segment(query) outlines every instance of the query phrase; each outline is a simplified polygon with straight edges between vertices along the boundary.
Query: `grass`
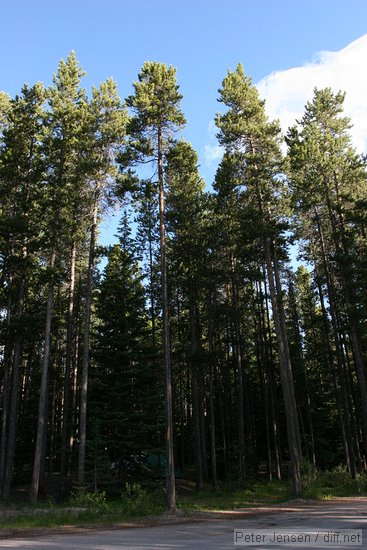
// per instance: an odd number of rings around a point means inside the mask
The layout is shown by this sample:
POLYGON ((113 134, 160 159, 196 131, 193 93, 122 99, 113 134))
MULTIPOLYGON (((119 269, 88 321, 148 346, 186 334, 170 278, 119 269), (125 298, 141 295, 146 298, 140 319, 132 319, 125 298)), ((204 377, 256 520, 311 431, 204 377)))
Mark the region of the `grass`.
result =
MULTIPOLYGON (((68 525, 78 526, 95 525, 105 525, 132 520, 141 517, 158 515, 165 511, 165 496, 163 486, 159 485, 147 489, 136 483, 126 485, 117 497, 107 498, 106 493, 102 491, 96 493, 74 492, 67 504, 44 503, 33 507, 28 505, 9 505, 9 503, 0 503, 0 528, 51 528, 68 525), (2 508, 13 514, 8 517, 1 513, 2 508)), ((190 494, 178 493, 178 508, 184 512, 195 512, 233 510, 249 507, 268 506, 290 500, 292 496, 289 483, 285 481, 259 481, 251 480, 242 487, 236 483, 222 483, 215 493, 208 487, 201 491, 190 494)), ((324 500, 332 498, 360 495, 367 492, 367 475, 361 475, 353 481, 345 469, 340 468, 330 471, 318 472, 306 465, 303 474, 302 498, 324 500)))
MULTIPOLYGON (((0 522, 0 528, 25 528, 54 527, 68 525, 78 526, 91 524, 96 525, 103 525, 116 523, 141 517, 161 514, 165 509, 165 498, 163 487, 159 486, 149 491, 143 488, 138 484, 127 484, 120 494, 120 498, 107 499, 105 492, 101 491, 95 493, 75 491, 67 504, 44 503, 34 506, 24 505, 10 508, 12 514, 9 518, 4 517, 0 522)), ((1 506, 0 504, 0 517, 1 519, 1 506)))
POLYGON ((325 500, 337 497, 344 497, 361 495, 367 492, 367 474, 358 474, 356 479, 352 479, 345 467, 338 467, 333 470, 318 471, 306 464, 302 478, 303 482, 302 497, 310 499, 325 500))
POLYGON ((287 501, 291 498, 291 494, 289 484, 284 481, 279 481, 255 482, 253 481, 241 488, 237 484, 231 483, 222 484, 215 493, 211 490, 207 489, 191 495, 178 498, 178 508, 185 511, 199 511, 232 510, 245 507, 269 505, 287 501))
MULTIPOLYGON (((216 492, 205 490, 178 499, 179 508, 185 511, 206 511, 235 510, 239 508, 262 506, 268 506, 287 501, 293 498, 289 482, 275 480, 271 481, 251 481, 241 489, 237 484, 223 484, 216 492)), ((363 474, 359 475, 356 479, 352 479, 345 468, 340 467, 330 471, 319 472, 306 466, 302 479, 302 491, 299 497, 305 499, 326 500, 338 497, 346 497, 367 494, 367 476, 363 474)))

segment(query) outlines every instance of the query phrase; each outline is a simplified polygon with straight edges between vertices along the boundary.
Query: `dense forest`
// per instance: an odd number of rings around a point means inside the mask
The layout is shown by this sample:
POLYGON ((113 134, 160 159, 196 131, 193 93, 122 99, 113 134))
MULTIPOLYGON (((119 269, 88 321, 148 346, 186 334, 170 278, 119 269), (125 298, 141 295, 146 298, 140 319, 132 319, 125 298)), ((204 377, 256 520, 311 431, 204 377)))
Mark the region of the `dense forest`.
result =
POLYGON ((115 82, 110 78, 87 94, 81 83, 85 74, 73 53, 60 63, 51 87, 25 85, 16 98, 0 92, 0 399, 0 497, 7 500, 15 487, 26 486, 32 503, 36 502, 51 478, 59 498, 67 497, 72 486, 91 489, 140 477, 165 478, 169 510, 175 510, 175 476, 194 477, 197 489, 232 479, 243 485, 250 476, 272 479, 290 478, 294 494, 300 493, 304 463, 323 469, 344 465, 353 479, 367 467, 367 390, 366 375, 367 311, 367 160, 353 148, 349 132, 352 123, 343 113, 344 92, 316 88, 301 117, 283 136, 278 121, 269 121, 257 90, 241 65, 226 74, 217 93, 221 111, 214 118, 223 155, 213 182, 204 182, 199 172, 197 153, 183 137, 185 122, 175 69, 158 62, 146 62, 133 85, 133 94, 121 101, 115 82), (100 223, 112 209, 120 215, 117 243, 105 248, 98 241, 100 223))

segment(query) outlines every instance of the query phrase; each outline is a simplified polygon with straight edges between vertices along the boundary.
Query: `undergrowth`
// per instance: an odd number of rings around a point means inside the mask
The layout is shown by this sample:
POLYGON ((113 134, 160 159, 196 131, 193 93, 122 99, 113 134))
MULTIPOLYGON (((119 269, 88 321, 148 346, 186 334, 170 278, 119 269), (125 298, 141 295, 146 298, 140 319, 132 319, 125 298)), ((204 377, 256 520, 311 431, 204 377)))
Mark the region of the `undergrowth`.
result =
POLYGON ((119 498, 108 499, 105 491, 90 492, 77 489, 72 492, 69 501, 65 504, 57 504, 50 502, 31 507, 18 508, 16 514, 5 517, 0 522, 1 528, 48 527, 53 527, 63 525, 98 524, 105 524, 117 522, 127 519, 150 515, 161 514, 165 509, 165 493, 163 487, 159 486, 152 490, 147 490, 138 483, 126 483, 120 493, 119 498))
MULTIPOLYGON (((74 490, 66 504, 58 504, 52 501, 34 506, 22 506, 6 503, 0 504, 0 528, 11 528, 54 527, 64 525, 110 524, 144 516, 160 515, 166 508, 165 490, 162 485, 147 488, 138 483, 127 483, 121 489, 119 494, 111 497, 104 491, 93 492, 74 490)), ((178 508, 186 512, 232 510, 248 507, 269 506, 290 500, 292 496, 289 482, 276 480, 268 481, 258 481, 250 479, 241 486, 236 482, 221 483, 215 492, 209 486, 202 490, 189 495, 179 494, 177 500, 178 508)), ((332 498, 359 495, 367 492, 367 474, 361 474, 353 480, 343 466, 330 471, 319 471, 307 462, 302 465, 302 489, 300 498, 324 500, 332 498)))
POLYGON ((178 499, 178 507, 183 510, 187 511, 194 510, 198 511, 213 510, 231 510, 245 507, 267 505, 275 504, 286 501, 291 497, 290 488, 288 482, 275 480, 271 481, 252 481, 244 482, 241 488, 238 483, 233 482, 220 484, 218 488, 215 492, 208 488, 188 496, 184 496, 178 499))
POLYGON ((339 466, 331 470, 319 471, 310 464, 305 462, 302 467, 302 498, 325 500, 334 497, 345 497, 359 495, 367 492, 367 476, 365 473, 361 474, 357 474, 356 478, 352 479, 345 466, 339 466))

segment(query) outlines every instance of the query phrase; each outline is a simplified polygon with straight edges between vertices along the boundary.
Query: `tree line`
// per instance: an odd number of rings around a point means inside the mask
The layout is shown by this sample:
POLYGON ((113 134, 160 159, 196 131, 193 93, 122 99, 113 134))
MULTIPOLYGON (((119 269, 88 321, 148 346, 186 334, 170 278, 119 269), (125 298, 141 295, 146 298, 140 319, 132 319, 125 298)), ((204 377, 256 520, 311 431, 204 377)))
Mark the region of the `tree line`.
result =
POLYGON ((342 113, 345 93, 316 88, 301 117, 283 137, 278 121, 269 121, 257 90, 241 65, 226 74, 217 93, 223 110, 214 117, 223 156, 209 191, 200 175, 196 151, 181 135, 185 122, 175 68, 156 62, 145 62, 133 87, 133 93, 122 102, 115 82, 109 78, 88 95, 81 83, 84 73, 73 52, 60 63, 51 87, 25 85, 16 98, 0 93, 0 293, 1 399, 0 496, 8 500, 13 486, 28 485, 31 502, 35 502, 51 479, 60 498, 66 498, 72 483, 82 488, 126 479, 154 463, 157 475, 165 468, 168 508, 176 509, 175 476, 193 471, 199 491, 208 480, 215 490, 219 482, 234 479, 243 485, 249 476, 290 477, 294 494, 300 494, 304 461, 325 469, 344 463, 353 479, 366 468, 367 451, 366 312, 366 158, 354 149, 350 136, 351 121, 342 113), (99 225, 110 208, 120 209, 118 243, 104 248, 98 242, 99 225), (290 260, 297 248, 300 262, 290 260))

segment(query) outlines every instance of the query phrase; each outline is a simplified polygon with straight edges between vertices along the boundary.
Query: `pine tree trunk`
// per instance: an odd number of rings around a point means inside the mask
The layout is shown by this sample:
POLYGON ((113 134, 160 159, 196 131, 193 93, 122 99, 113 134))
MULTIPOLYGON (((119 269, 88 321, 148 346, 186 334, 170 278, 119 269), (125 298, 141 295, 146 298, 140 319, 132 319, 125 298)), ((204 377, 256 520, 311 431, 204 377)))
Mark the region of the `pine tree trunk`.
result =
MULTIPOLYGON (((271 431, 273 444, 275 468, 276 476, 279 481, 282 478, 281 465, 282 460, 281 453, 280 436, 278 426, 279 425, 276 405, 277 401, 276 396, 276 392, 273 369, 274 359, 274 354, 271 339, 271 332, 270 316, 268 300, 268 293, 266 281, 266 277, 265 264, 262 265, 262 270, 264 289, 264 296, 261 302, 263 315, 267 325, 264 328, 264 335, 266 344, 265 348, 267 356, 266 357, 266 371, 269 382, 269 392, 271 421, 271 431)), ((260 284, 261 296, 262 292, 260 284)))
MULTIPOLYGON (((336 319, 336 300, 333 283, 327 259, 326 246, 321 222, 317 210, 314 211, 321 248, 321 260, 323 267, 327 290, 329 303, 332 329, 335 345, 339 384, 335 383, 337 392, 340 387, 341 420, 343 425, 344 439, 343 441, 345 449, 348 467, 351 476, 354 480, 356 474, 355 455, 354 455, 352 434, 350 428, 350 412, 348 402, 348 398, 345 381, 345 375, 342 354, 339 337, 337 320, 336 319)), ((326 311, 322 301, 323 312, 326 320, 326 311)), ((321 297, 321 287, 319 287, 320 299, 321 297)))
POLYGON ((349 419, 345 413, 345 407, 343 393, 337 380, 337 377, 334 366, 334 355, 331 346, 328 327, 328 318, 325 305, 324 296, 320 282, 317 276, 317 283, 323 319, 323 337, 328 351, 329 361, 332 377, 336 400, 343 446, 348 471, 352 474, 355 469, 355 464, 352 441, 352 437, 350 429, 349 419))
POLYGON ((200 411, 200 397, 198 375, 197 355, 198 349, 196 326, 195 304, 192 294, 192 288, 189 291, 189 317, 191 341, 191 371, 192 393, 193 419, 195 439, 195 454, 196 476, 196 490, 201 490, 203 485, 203 464, 202 453, 201 434, 200 411))
MULTIPOLYGON (((354 358, 359 384, 361 402, 363 439, 364 453, 367 454, 367 388, 366 369, 363 358, 361 341, 357 326, 354 310, 354 301, 352 297, 353 293, 343 264, 339 261, 339 267, 344 297, 350 328, 350 334, 354 358)), ((335 216, 331 204, 329 195, 327 192, 327 203, 332 232, 335 248, 339 257, 344 259, 348 257, 348 247, 346 239, 346 234, 344 225, 344 217, 342 213, 340 204, 338 204, 338 209, 339 225, 341 233, 341 238, 338 237, 335 216)))
POLYGON ((158 167, 159 201, 160 235, 161 284, 162 291, 163 326, 164 346, 165 382, 165 405, 166 427, 166 459, 167 463, 166 478, 166 488, 168 509, 170 513, 176 513, 176 508, 175 474, 174 465, 174 448, 173 425, 173 406, 172 383, 171 361, 170 338, 169 304, 168 299, 168 286, 167 273, 166 250, 165 219, 165 203, 163 173, 163 154, 162 133, 159 127, 158 132, 158 167))
POLYGON ((98 209, 99 189, 97 184, 96 188, 92 213, 92 221, 90 229, 90 239, 88 265, 85 310, 85 320, 84 329, 83 350, 81 372, 80 402, 79 421, 79 437, 78 460, 78 482, 82 489, 85 479, 86 434, 87 410, 88 379, 89 363, 90 333, 92 300, 93 284, 93 277, 96 237, 96 232, 98 209))
POLYGON ((269 410, 269 405, 270 401, 269 396, 269 381, 267 375, 265 366, 267 361, 266 354, 266 337, 264 327, 263 305, 262 304, 263 299, 260 282, 256 282, 255 285, 256 290, 255 292, 257 305, 256 318, 255 316, 256 324, 257 339, 256 344, 256 355, 264 402, 265 431, 266 435, 266 459, 267 475, 269 480, 272 480, 272 463, 271 442, 270 433, 269 410))
MULTIPOLYGON (((75 319, 76 321, 75 326, 74 345, 71 378, 72 376, 71 386, 71 390, 70 431, 68 441, 68 446, 70 454, 70 459, 72 462, 72 458, 76 444, 79 420, 78 415, 78 368, 79 358, 81 354, 81 344, 82 324, 82 316, 80 315, 81 303, 80 291, 77 295, 78 297, 75 306, 75 319)), ((78 288, 82 288, 82 274, 79 272, 78 283, 78 288)))
POLYGON ((3 497, 3 484, 5 476, 5 468, 7 448, 8 428, 8 421, 10 414, 10 402, 11 382, 13 359, 14 350, 13 339, 11 333, 11 317, 13 277, 11 272, 8 278, 8 298, 7 309, 6 336, 3 369, 4 372, 2 390, 2 414, 1 429, 0 452, 0 496, 3 497))
MULTIPOLYGON (((44 409, 44 434, 42 442, 41 456, 40 463, 39 478, 38 495, 45 495, 46 475, 46 466, 47 458, 48 443, 47 436, 52 427, 50 426, 48 431, 49 403, 49 399, 50 389, 49 385, 50 381, 50 363, 49 365, 46 386, 45 404, 44 409)), ((51 449, 48 451, 50 454, 51 449)))
POLYGON ((291 399, 291 403, 293 407, 295 429, 300 457, 302 460, 302 451, 300 433, 298 418, 298 410, 295 393, 291 360, 289 348, 285 314, 282 296, 282 291, 279 270, 279 266, 273 241, 271 241, 271 253, 274 272, 274 276, 278 301, 278 309, 282 333, 284 343, 285 359, 288 366, 288 374, 289 388, 291 399))
POLYGON ((221 442, 223 450, 223 473, 222 477, 223 481, 228 481, 229 477, 229 459, 227 429, 227 424, 222 392, 219 395, 219 410, 220 418, 221 438, 221 442))
POLYGON ((203 477, 204 480, 208 479, 208 468, 207 453, 206 440, 205 417, 204 411, 205 405, 203 395, 204 391, 203 384, 203 377, 199 370, 198 372, 199 388, 199 414, 200 424, 201 446, 202 467, 203 477))
POLYGON ((214 491, 217 491, 217 465, 216 442, 216 436, 215 432, 216 428, 215 418, 214 397, 214 385, 215 363, 215 355, 213 338, 212 315, 212 305, 211 298, 209 295, 208 320, 208 341, 210 361, 209 376, 209 404, 210 426, 211 463, 212 485, 214 491))
POLYGON ((53 296, 54 286, 53 273, 56 256, 56 250, 52 249, 49 265, 51 279, 49 281, 47 298, 45 334, 44 349, 42 367, 41 382, 38 413, 37 432, 32 479, 30 490, 30 503, 36 503, 38 496, 40 477, 42 453, 46 431, 46 426, 45 422, 46 414, 47 386, 50 357, 51 337, 51 326, 53 310, 53 296))
POLYGON ((65 480, 67 473, 68 454, 69 432, 70 407, 71 387, 71 375, 72 361, 74 342, 74 305, 75 281, 76 241, 74 240, 72 244, 70 258, 69 300, 68 305, 67 334, 65 363, 63 407, 62 416, 61 456, 60 471, 60 487, 59 491, 61 500, 65 495, 65 480))
POLYGON ((301 485, 301 479, 300 475, 301 460, 300 439, 296 403, 294 395, 293 376, 289 356, 288 344, 285 331, 283 325, 283 316, 281 298, 277 291, 276 284, 274 281, 274 275, 278 285, 278 277, 275 271, 275 262, 272 262, 272 247, 270 238, 268 237, 264 241, 265 258, 267 267, 269 288, 272 306, 274 325, 277 339, 281 378, 286 418, 287 432, 291 466, 292 488, 295 496, 300 495, 301 485))
MULTIPOLYGON (((305 403, 307 423, 309 431, 310 441, 310 445, 305 444, 309 449, 309 453, 313 466, 316 467, 316 461, 314 441, 314 433, 311 409, 311 400, 309 390, 309 382, 305 364, 303 348, 302 347, 302 340, 300 330, 300 324, 299 315, 293 285, 289 278, 289 300, 292 313, 295 338, 298 350, 298 356, 305 384, 305 403)), ((300 413, 300 419, 302 419, 301 411, 300 413)))
POLYGON ((243 482, 245 477, 245 438, 244 415, 244 392, 242 366, 241 341, 240 316, 238 298, 238 290, 237 283, 235 280, 235 270, 236 260, 231 253, 230 257, 232 277, 231 283, 231 287, 233 311, 234 312, 233 316, 234 334, 235 340, 234 344, 237 381, 237 395, 238 417, 238 430, 239 452, 239 478, 240 482, 243 482))
MULTIPOLYGON (((13 362, 10 375, 10 394, 9 413, 7 425, 7 435, 5 431, 6 440, 4 468, 4 474, 2 490, 2 494, 3 498, 8 499, 10 495, 11 484, 12 480, 15 451, 18 412, 19 384, 20 369, 22 357, 23 336, 17 329, 14 341, 14 345, 13 362)), ((19 320, 23 313, 25 296, 25 280, 23 275, 20 280, 19 285, 15 318, 19 320)), ((25 248, 23 251, 23 260, 26 256, 25 248)))
POLYGON ((153 274, 153 237, 150 229, 149 232, 149 279, 150 303, 151 317, 152 329, 151 327, 152 345, 153 349, 156 350, 156 326, 155 303, 154 289, 153 274))
POLYGON ((7 441, 8 423, 8 419, 10 415, 10 392, 11 388, 10 383, 12 372, 10 368, 11 364, 8 358, 4 367, 3 387, 2 400, 2 414, 0 452, 0 496, 4 498, 8 498, 4 494, 5 465, 6 461, 7 447, 8 449, 7 441))

